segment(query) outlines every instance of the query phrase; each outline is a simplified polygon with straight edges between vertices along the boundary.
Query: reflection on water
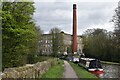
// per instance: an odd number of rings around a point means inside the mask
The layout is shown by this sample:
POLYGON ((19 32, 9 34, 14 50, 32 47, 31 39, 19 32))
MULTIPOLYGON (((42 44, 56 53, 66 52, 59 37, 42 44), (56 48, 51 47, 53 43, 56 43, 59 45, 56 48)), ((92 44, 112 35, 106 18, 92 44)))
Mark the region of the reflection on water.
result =
POLYGON ((120 66, 116 65, 114 65, 102 64, 103 69, 103 73, 97 74, 96 75, 97 77, 102 78, 120 78, 120 66))

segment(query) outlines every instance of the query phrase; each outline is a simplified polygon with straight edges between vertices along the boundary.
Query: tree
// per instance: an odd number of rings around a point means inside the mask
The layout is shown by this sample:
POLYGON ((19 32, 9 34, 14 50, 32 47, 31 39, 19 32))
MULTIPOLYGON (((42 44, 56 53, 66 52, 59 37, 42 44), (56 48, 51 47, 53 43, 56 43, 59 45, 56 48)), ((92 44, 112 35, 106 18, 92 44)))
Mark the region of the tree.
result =
POLYGON ((63 35, 61 34, 61 30, 60 29, 55 27, 56 28, 52 28, 50 31, 51 36, 52 34, 52 48, 53 54, 52 55, 56 57, 61 53, 63 53, 63 49, 64 51, 63 46, 64 46, 63 39, 63 35))
POLYGON ((83 36, 84 46, 84 52, 86 55, 86 57, 92 57, 102 60, 112 61, 119 62, 119 60, 118 56, 119 56, 116 52, 116 47, 114 43, 115 41, 115 37, 113 33, 114 32, 107 32, 106 30, 102 29, 88 29, 85 33, 84 35, 83 33, 84 38, 83 36))
POLYGON ((39 42, 41 40, 41 36, 43 33, 43 32, 40 28, 40 26, 37 26, 36 29, 37 34, 36 39, 34 42, 33 46, 31 47, 31 51, 28 55, 27 53, 27 63, 32 64, 38 62, 39 54, 40 54, 39 51, 40 48, 39 45, 40 47, 39 42))
POLYGON ((115 15, 113 16, 112 23, 113 21, 115 26, 114 33, 116 37, 115 38, 115 42, 114 42, 116 49, 115 47, 116 51, 116 53, 119 57, 120 55, 119 51, 120 53, 120 0, 118 3, 118 6, 115 10, 115 15))
POLYGON ((36 44, 38 33, 37 33, 35 25, 32 19, 32 16, 34 12, 34 8, 35 9, 33 5, 33 2, 18 2, 12 1, 14 2, 3 2, 2 11, 2 42, 3 40, 2 45, 2 50, 3 64, 3 68, 10 67, 20 66, 25 64, 27 61, 27 55, 30 54, 34 53, 34 52, 36 49, 36 44))
POLYGON ((114 22, 115 26, 114 32, 116 36, 117 40, 117 43, 120 47, 120 3, 119 1, 118 6, 115 10, 115 15, 113 17, 112 21, 114 22))
POLYGON ((95 57, 99 59, 103 59, 104 54, 106 54, 107 42, 108 44, 107 39, 107 33, 106 32, 108 31, 101 29, 89 29, 85 32, 84 37, 84 39, 83 40, 85 45, 84 46, 84 50, 86 54, 87 57, 95 57))

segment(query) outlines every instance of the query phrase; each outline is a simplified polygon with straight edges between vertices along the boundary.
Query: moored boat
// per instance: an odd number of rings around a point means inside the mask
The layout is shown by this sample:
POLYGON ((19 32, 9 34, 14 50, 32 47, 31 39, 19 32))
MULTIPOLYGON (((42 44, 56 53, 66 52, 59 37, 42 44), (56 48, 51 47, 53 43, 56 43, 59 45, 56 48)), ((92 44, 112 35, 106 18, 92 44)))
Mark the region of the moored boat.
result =
POLYGON ((83 67, 89 71, 91 72, 98 71, 103 72, 103 69, 99 60, 92 58, 80 58, 79 63, 79 65, 83 67))

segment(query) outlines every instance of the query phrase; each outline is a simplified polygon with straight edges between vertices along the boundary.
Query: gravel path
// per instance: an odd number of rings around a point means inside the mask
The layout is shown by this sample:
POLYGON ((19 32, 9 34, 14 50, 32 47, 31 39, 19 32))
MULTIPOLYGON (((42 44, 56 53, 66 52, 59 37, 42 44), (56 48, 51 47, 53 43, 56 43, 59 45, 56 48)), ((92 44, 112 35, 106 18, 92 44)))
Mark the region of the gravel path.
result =
POLYGON ((64 70, 65 70, 64 74, 64 78, 78 78, 75 72, 71 66, 67 61, 64 61, 64 70))

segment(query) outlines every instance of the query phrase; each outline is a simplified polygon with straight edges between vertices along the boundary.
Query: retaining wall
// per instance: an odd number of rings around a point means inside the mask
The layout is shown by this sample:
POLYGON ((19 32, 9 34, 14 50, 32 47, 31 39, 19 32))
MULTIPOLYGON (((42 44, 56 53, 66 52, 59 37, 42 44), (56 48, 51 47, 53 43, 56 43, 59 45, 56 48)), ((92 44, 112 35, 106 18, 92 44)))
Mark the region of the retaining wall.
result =
POLYGON ((57 59, 48 59, 47 61, 39 62, 35 64, 28 64, 25 66, 13 68, 8 68, 4 70, 2 74, 2 78, 39 78, 41 74, 45 73, 50 67, 56 64, 57 64, 57 59))

